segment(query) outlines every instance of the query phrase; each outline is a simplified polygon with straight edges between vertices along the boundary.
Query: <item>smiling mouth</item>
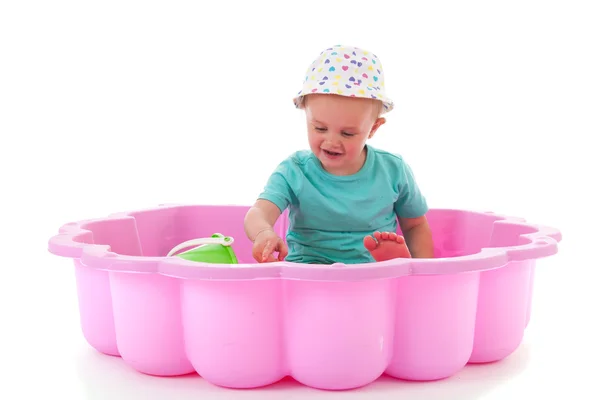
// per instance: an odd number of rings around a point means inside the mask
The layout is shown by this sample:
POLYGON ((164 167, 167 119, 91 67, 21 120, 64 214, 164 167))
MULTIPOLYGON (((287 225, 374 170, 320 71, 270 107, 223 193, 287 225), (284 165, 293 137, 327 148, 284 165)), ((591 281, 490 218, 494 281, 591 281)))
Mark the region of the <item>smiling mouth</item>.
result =
POLYGON ((323 151, 327 154, 331 156, 339 156, 343 154, 341 153, 330 151, 323 149, 323 151))

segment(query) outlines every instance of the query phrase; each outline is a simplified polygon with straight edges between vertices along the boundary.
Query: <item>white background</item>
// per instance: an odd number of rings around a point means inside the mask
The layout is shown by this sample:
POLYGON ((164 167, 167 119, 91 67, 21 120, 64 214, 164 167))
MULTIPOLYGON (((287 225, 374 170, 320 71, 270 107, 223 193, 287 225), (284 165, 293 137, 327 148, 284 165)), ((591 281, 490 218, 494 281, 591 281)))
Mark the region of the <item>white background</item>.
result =
POLYGON ((15 1, 0 2, 0 153, 2 274, 0 278, 1 314, 0 399, 43 398, 74 395, 78 399, 323 399, 327 398, 498 399, 556 395, 585 399, 600 398, 597 382, 600 339, 597 241, 600 110, 600 15, 596 1, 347 1, 247 2, 222 1, 201 6, 199 1, 15 1), (47 253, 47 240, 66 222, 171 202, 209 204, 251 204, 275 165, 295 149, 307 147, 302 112, 295 110, 290 99, 300 88, 306 67, 325 48, 337 43, 354 45, 374 51, 384 63, 387 90, 397 106, 371 144, 403 155, 411 165, 431 206, 497 211, 559 228, 564 236, 559 255, 538 262, 532 320, 521 348, 503 363, 467 368, 452 378, 437 383, 411 384, 385 378, 359 391, 333 393, 311 390, 289 381, 258 391, 234 391, 217 388, 194 376, 175 379, 152 378, 133 372, 118 359, 99 355, 87 345, 80 332, 72 263, 47 253))

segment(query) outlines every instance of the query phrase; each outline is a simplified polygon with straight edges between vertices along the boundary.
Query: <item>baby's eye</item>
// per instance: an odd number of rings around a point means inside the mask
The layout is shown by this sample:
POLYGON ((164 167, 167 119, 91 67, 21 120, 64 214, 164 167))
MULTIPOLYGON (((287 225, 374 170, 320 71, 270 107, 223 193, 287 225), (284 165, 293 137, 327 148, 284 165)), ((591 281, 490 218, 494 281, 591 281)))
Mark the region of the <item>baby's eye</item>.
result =
POLYGON ((315 127, 315 131, 316 130, 320 132, 325 132, 326 130, 326 128, 315 127))
POLYGON ((354 135, 355 134, 344 132, 342 132, 342 135, 346 137, 353 137, 354 135))

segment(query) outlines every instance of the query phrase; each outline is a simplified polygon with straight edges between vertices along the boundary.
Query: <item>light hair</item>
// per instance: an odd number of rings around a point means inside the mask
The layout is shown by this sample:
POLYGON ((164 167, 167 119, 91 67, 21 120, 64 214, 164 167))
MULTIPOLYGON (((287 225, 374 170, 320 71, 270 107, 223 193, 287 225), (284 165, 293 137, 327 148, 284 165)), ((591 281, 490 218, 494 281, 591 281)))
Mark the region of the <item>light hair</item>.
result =
MULTIPOLYGON (((384 108, 383 101, 376 99, 369 98, 365 98, 363 99, 371 100, 375 106, 375 119, 380 118, 383 113, 384 108)), ((307 94, 302 96, 299 100, 298 104, 298 108, 303 109, 304 109, 306 105, 306 98, 312 94, 307 94)), ((357 97, 360 98, 364 98, 362 97, 357 97)))

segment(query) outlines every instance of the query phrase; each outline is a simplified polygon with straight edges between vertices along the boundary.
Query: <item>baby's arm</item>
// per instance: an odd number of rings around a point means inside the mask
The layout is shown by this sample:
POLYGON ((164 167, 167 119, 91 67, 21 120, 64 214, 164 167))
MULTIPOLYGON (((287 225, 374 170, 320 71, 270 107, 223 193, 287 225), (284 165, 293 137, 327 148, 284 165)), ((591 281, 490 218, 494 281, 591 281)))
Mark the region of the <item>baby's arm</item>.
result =
POLYGON ((288 255, 288 249, 285 243, 275 232, 273 228, 276 222, 282 213, 292 202, 295 198, 293 187, 296 187, 299 178, 297 168, 292 158, 288 158, 279 164, 269 178, 263 191, 254 205, 248 212, 244 221, 245 233, 253 243, 253 256, 258 262, 274 261, 273 252, 278 251, 280 262, 288 255))
POLYGON ((425 216, 414 218, 399 218, 400 226, 407 245, 413 258, 434 258, 434 249, 432 236, 430 228, 425 216))
POLYGON ((429 209, 427 202, 417 183, 411 167, 403 162, 400 166, 402 172, 400 180, 399 193, 399 198, 394 206, 402 232, 407 245, 413 258, 434 258, 434 248, 431 230, 427 221, 426 214, 429 209))
POLYGON ((276 260, 272 253, 278 252, 278 260, 283 261, 288 253, 288 249, 285 243, 275 232, 273 228, 281 213, 280 209, 273 203, 267 200, 259 199, 255 204, 247 213, 245 217, 244 224, 245 231, 249 239, 254 243, 252 251, 254 259, 260 262, 273 262, 276 260))
POLYGON ((266 231, 272 231, 275 224, 281 213, 278 207, 273 203, 267 200, 259 199, 249 210, 245 217, 244 226, 246 234, 250 240, 254 242, 259 234, 266 231))

